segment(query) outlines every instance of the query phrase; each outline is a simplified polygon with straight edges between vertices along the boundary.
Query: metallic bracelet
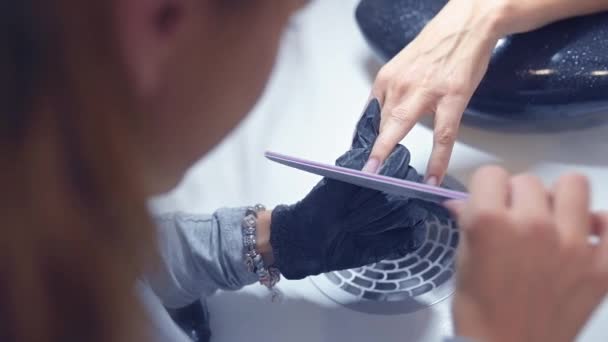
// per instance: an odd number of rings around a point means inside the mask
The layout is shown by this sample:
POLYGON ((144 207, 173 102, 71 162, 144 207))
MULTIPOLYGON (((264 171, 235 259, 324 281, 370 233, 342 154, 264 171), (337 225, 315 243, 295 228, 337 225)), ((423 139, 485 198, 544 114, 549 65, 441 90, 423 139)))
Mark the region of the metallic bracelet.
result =
POLYGON ((244 261, 249 271, 254 273, 258 276, 260 284, 261 284, 272 290, 279 281, 280 279, 280 273, 277 267, 265 265, 262 257, 256 249, 256 245, 257 221, 258 213, 265 210, 265 206, 258 204, 253 207, 248 208, 242 223, 242 228, 244 248, 244 261))

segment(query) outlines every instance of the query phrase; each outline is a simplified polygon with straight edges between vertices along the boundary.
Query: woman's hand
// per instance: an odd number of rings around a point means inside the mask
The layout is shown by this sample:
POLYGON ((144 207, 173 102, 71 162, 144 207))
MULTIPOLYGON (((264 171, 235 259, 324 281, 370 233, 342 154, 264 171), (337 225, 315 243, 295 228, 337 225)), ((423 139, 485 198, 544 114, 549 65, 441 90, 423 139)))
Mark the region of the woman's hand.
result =
POLYGON ((382 118, 380 134, 372 150, 371 157, 364 170, 375 172, 394 148, 423 116, 434 115, 434 130, 433 147, 426 174, 427 184, 438 185, 444 177, 458 132, 462 115, 487 69, 492 51, 499 38, 515 33, 530 31, 561 19, 608 10, 608 0, 537 0, 533 1, 511 0, 450 0, 413 41, 381 69, 374 84, 372 94, 382 103, 382 118))
POLYGON ((434 185, 441 183, 446 171, 458 130, 461 117, 472 95, 486 71, 492 51, 501 34, 498 30, 499 16, 500 11, 496 1, 488 0, 451 0, 410 44, 380 70, 373 88, 373 96, 379 99, 382 105, 382 118, 379 137, 373 147, 370 160, 366 166, 367 171, 374 172, 394 148, 423 116, 434 114, 434 134, 432 154, 428 164, 426 176, 427 183, 434 185))
MULTIPOLYGON (((325 272, 362 266, 388 258, 402 256, 420 246, 426 233, 424 223, 430 212, 445 220, 449 214, 442 206, 394 196, 329 179, 323 179, 302 201, 290 206, 279 206, 273 210, 270 225, 270 243, 275 262, 283 275, 289 279, 296 279, 325 272)), ((373 100, 359 122, 351 149, 336 161, 336 165, 360 170, 369 156, 371 146, 377 136, 380 119, 380 109, 377 101, 373 100)), ((416 181, 421 179, 414 169, 409 166, 409 153, 405 147, 399 145, 389 156, 380 171, 383 175, 416 181)))
POLYGON ((478 171, 472 180, 470 200, 465 204, 448 204, 457 215, 463 236, 459 247, 457 288, 454 300, 454 315, 457 334, 480 341, 497 342, 572 341, 608 290, 608 215, 589 213, 589 188, 586 178, 576 175, 563 176, 551 191, 547 191, 539 179, 525 174, 511 178, 503 169, 489 167, 478 171), (593 245, 588 240, 593 233, 600 235, 600 243, 593 245))

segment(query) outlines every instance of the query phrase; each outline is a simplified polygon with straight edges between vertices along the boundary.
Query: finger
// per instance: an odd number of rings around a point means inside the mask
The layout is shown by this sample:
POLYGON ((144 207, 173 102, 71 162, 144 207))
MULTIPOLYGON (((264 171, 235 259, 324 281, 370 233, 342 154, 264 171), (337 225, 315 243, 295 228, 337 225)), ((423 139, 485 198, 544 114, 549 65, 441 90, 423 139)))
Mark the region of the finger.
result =
POLYGON ((511 207, 516 216, 528 224, 536 225, 537 224, 543 224, 551 218, 550 196, 544 185, 538 177, 526 174, 514 176, 511 180, 511 207))
POLYGON ((564 238, 582 241, 586 240, 590 233, 591 228, 590 201, 590 192, 587 178, 578 174, 570 174, 561 177, 555 184, 553 192, 553 206, 554 218, 560 232, 564 238))
POLYGON ((472 178, 470 186, 470 194, 465 209, 459 216, 458 220, 460 225, 465 231, 478 226, 474 223, 478 220, 491 220, 497 214, 504 213, 506 214, 508 206, 510 194, 510 188, 509 184, 510 174, 502 168, 495 166, 487 166, 481 168, 475 172, 472 178))
POLYGON ((470 186, 470 198, 468 202, 467 208, 470 209, 486 211, 494 211, 507 209, 510 193, 509 178, 510 176, 508 172, 502 168, 495 166, 487 166, 481 168, 473 175, 470 186))
POLYGON ((392 151, 391 145, 395 145, 399 143, 400 139, 396 138, 387 138, 384 128, 386 126, 387 120, 383 118, 382 113, 390 113, 400 99, 398 99, 390 94, 390 89, 385 92, 383 90, 383 99, 379 103, 381 107, 381 120, 378 134, 372 143, 372 151, 371 151, 367 161, 362 170, 363 172, 378 173, 384 163, 392 151))
POLYGON ((369 165, 367 165, 366 171, 376 173, 379 167, 390 154, 395 147, 412 129, 428 107, 427 99, 423 96, 418 96, 398 106, 391 109, 390 112, 385 112, 383 107, 383 113, 387 113, 382 117, 383 124, 381 124, 380 132, 373 146, 369 161, 369 165))
POLYGON ((371 93, 370 98, 376 98, 380 103, 382 107, 385 104, 388 92, 389 92, 391 81, 393 78, 389 70, 388 72, 385 65, 378 73, 374 82, 371 93))
POLYGON ((606 287, 608 287, 608 212, 601 212, 593 215, 593 221, 594 225, 593 229, 595 234, 599 237, 599 241, 594 250, 594 257, 597 264, 596 270, 601 274, 606 281, 606 287))
POLYGON ((445 97, 439 104, 435 116, 434 130, 433 149, 427 166, 426 179, 426 184, 437 186, 441 183, 445 175, 457 136, 462 115, 468 102, 459 98, 451 97, 445 97))
POLYGON ((393 109, 397 107, 406 101, 408 93, 404 91, 400 92, 393 91, 392 88, 386 91, 383 101, 379 102, 381 107, 382 113, 382 119, 380 125, 380 132, 382 132, 387 123, 385 119, 386 116, 393 111, 393 109))

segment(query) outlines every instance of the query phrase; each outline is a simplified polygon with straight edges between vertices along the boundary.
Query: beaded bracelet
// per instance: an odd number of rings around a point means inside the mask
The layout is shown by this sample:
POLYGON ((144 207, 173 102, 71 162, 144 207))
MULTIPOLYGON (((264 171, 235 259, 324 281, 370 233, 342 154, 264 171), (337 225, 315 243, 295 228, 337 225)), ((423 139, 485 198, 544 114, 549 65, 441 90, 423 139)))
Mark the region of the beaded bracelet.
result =
POLYGON ((261 255, 260 255, 256 249, 256 245, 257 221, 258 213, 265 210, 265 206, 258 204, 253 207, 247 208, 245 216, 242 222, 242 227, 244 250, 244 260, 248 270, 258 276, 260 283, 269 289, 272 290, 280 280, 280 271, 275 266, 266 266, 261 255))

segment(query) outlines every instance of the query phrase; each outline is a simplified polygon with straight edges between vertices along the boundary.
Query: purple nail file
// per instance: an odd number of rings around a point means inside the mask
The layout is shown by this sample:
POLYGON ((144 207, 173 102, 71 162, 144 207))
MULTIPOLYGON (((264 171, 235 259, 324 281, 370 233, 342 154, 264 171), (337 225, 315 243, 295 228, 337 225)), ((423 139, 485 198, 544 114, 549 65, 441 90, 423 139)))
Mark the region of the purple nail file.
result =
POLYGON ((463 192, 451 190, 419 183, 360 171, 332 165, 315 162, 271 152, 266 152, 265 157, 272 161, 297 169, 329 178, 363 187, 381 191, 387 193, 407 197, 418 197, 439 202, 449 199, 462 200, 468 198, 468 194, 463 192))

